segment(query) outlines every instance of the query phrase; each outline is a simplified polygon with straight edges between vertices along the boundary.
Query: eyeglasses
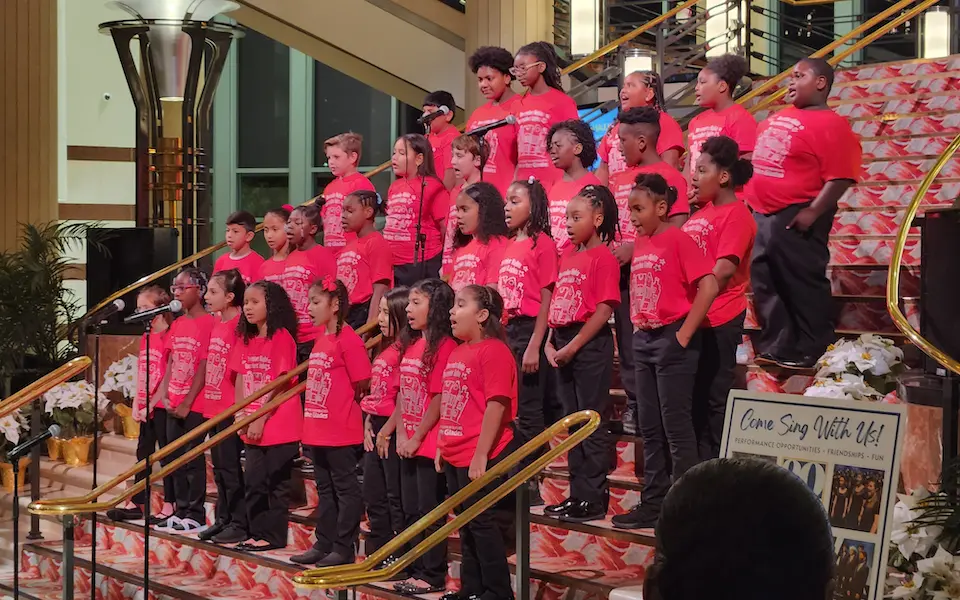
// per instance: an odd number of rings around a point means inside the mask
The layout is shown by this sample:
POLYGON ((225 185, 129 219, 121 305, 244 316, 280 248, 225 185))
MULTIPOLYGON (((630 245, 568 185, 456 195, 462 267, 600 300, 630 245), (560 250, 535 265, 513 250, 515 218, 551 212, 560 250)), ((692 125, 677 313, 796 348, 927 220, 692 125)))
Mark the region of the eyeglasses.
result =
POLYGON ((536 61, 536 62, 521 66, 517 67, 518 66, 510 67, 509 72, 513 77, 519 77, 523 75, 531 68, 536 66, 540 64, 546 64, 542 61, 536 61))
POLYGON ((170 292, 174 294, 184 291, 188 289, 198 289, 199 286, 195 285, 189 285, 181 286, 175 285, 170 287, 170 292))

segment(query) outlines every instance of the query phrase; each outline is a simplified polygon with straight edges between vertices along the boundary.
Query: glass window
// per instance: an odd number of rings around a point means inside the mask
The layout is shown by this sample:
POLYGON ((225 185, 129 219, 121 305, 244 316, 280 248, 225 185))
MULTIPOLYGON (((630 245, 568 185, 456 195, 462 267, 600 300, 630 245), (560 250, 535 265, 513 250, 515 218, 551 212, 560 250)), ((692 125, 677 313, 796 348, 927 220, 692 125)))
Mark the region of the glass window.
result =
MULTIPOLYGON (((239 188, 239 209, 251 212, 260 222, 267 211, 281 206, 289 202, 289 179, 287 174, 241 174, 239 188)), ((270 256, 271 252, 268 248, 261 232, 258 232, 250 246, 264 257, 270 256)))
POLYGON ((362 135, 364 140, 360 165, 378 165, 390 159, 391 149, 391 97, 366 85, 361 82, 319 62, 315 62, 314 167, 324 167, 326 162, 323 146, 324 141, 335 135, 351 130, 362 135))
POLYGON ((290 70, 289 47, 248 29, 246 35, 238 41, 238 166, 242 168, 285 168, 289 166, 290 92, 290 70))

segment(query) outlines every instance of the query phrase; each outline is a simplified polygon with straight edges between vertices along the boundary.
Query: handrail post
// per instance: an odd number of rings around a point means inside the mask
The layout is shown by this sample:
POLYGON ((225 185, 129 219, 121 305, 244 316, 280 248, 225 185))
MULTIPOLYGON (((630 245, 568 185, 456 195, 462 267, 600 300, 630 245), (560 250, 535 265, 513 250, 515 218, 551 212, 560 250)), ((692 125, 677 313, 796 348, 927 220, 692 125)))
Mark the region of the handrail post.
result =
POLYGON ((515 581, 515 600, 530 600, 530 527, 529 486, 525 483, 515 490, 516 514, 515 523, 516 531, 515 552, 516 558, 515 581))
MULTIPOLYGON (((31 502, 37 501, 40 497, 40 473, 41 451, 40 445, 36 444, 31 451, 30 478, 31 496, 31 502)), ((40 406, 41 400, 38 398, 32 402, 31 423, 31 436, 35 436, 40 434, 41 410, 40 406)), ((30 521, 30 529, 26 537, 29 540, 39 540, 43 538, 40 528, 40 522, 39 515, 31 514, 30 521)))
MULTIPOLYGON (((75 516, 66 514, 63 518, 63 559, 61 565, 61 571, 63 593, 62 598, 67 599, 74 599, 74 593, 75 548, 74 534, 75 516)), ((97 583, 92 580, 91 585, 95 588, 97 583)))

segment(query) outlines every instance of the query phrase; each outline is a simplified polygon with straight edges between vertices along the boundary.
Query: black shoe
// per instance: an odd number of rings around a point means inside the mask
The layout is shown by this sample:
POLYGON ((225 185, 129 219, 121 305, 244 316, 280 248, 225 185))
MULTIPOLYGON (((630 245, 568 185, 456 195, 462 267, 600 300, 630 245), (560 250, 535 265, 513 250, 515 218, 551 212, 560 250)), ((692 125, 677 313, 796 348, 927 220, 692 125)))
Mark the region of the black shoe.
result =
POLYGON ((631 408, 628 408, 621 414, 622 433, 633 436, 637 435, 636 414, 631 408))
POLYGON ((639 504, 627 513, 614 516, 611 521, 614 527, 620 529, 638 529, 655 528, 658 520, 658 515, 656 509, 649 509, 639 504))
POLYGON ((761 353, 755 357, 754 362, 759 365, 759 364, 778 365, 780 361, 777 357, 770 353, 761 353))
POLYGON ((143 511, 139 508, 115 508, 107 511, 106 515, 108 519, 119 522, 143 519, 143 511))
POLYGON ((575 504, 565 512, 559 515, 561 521, 581 523, 596 520, 602 520, 606 514, 606 509, 602 505, 585 501, 582 501, 575 504))
POLYGON ((249 538, 249 534, 245 531, 236 526, 230 525, 222 531, 211 538, 211 541, 216 544, 237 544, 245 541, 249 538))
POLYGON ((321 559, 315 562, 316 567, 324 567, 342 565, 350 564, 356 561, 351 557, 349 558, 337 552, 331 552, 321 559))
POLYGON ((473 594, 465 594, 461 591, 456 592, 448 592, 442 595, 439 600, 478 600, 480 596, 473 594))
MULTIPOLYGON (((395 555, 390 555, 382 561, 379 564, 376 568, 379 570, 385 569, 389 567, 399 559, 395 555)), ((401 570, 395 575, 387 579, 387 581, 403 581, 409 578, 409 574, 405 570, 401 570)))
POLYGON ((315 564, 324 559, 331 553, 322 551, 314 547, 313 547, 304 553, 290 557, 290 562, 297 564, 315 564))
POLYGON ((777 365, 786 369, 803 370, 813 369, 817 364, 820 358, 807 356, 797 359, 781 359, 777 360, 777 365))
POLYGON ((558 504, 549 505, 544 508, 544 514, 550 516, 559 516, 567 512, 570 508, 579 503, 575 498, 569 498, 558 504))
POLYGON ((220 521, 216 521, 214 524, 206 529, 197 536, 200 541, 210 541, 215 536, 220 533, 226 528, 226 524, 220 521))

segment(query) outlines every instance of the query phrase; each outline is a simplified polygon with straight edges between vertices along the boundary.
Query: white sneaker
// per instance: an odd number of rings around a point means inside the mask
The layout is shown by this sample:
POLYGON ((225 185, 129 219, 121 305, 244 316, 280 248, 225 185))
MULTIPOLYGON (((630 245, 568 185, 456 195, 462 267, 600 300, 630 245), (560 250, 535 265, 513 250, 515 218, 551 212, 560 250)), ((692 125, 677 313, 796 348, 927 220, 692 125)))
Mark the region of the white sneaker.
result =
POLYGON ((175 515, 169 517, 166 521, 161 522, 154 527, 158 531, 173 531, 176 526, 181 523, 181 519, 175 515))
POLYGON ((207 529, 207 525, 202 524, 195 520, 190 518, 185 519, 178 519, 177 523, 173 524, 169 531, 176 533, 190 534, 199 533, 207 529))

